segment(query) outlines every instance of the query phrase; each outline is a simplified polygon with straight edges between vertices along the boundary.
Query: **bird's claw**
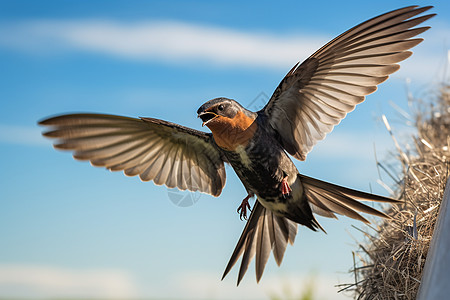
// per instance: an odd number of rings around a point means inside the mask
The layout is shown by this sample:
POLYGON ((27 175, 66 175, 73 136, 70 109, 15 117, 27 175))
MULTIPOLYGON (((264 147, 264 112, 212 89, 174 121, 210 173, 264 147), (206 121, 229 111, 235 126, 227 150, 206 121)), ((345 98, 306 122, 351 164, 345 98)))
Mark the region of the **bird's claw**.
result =
POLYGON ((247 209, 250 211, 252 211, 250 207, 250 205, 248 201, 251 197, 251 195, 249 195, 245 197, 240 205, 237 209, 237 211, 240 215, 240 219, 243 220, 247 220, 247 209))
POLYGON ((287 181, 287 177, 288 176, 284 177, 281 183, 281 192, 284 198, 288 197, 292 191, 292 190, 289 185, 287 181))

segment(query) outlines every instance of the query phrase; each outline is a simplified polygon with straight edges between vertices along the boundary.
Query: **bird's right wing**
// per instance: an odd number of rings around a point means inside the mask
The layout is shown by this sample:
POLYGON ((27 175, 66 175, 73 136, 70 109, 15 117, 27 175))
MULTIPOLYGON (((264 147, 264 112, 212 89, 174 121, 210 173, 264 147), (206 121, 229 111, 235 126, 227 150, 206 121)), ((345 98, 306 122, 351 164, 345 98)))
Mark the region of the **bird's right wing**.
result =
POLYGON ((182 190, 198 191, 219 196, 224 186, 226 177, 223 159, 218 148, 214 143, 210 134, 199 131, 161 120, 150 118, 132 118, 101 114, 70 114, 53 117, 39 122, 40 125, 50 126, 50 131, 44 132, 44 136, 57 139, 54 148, 74 151, 74 159, 89 160, 93 166, 102 166, 113 171, 123 170, 125 175, 132 176, 138 175, 144 181, 153 180, 156 185, 164 184, 170 188, 176 187, 182 190))
POLYGON ((298 227, 296 223, 283 217, 274 215, 271 211, 262 206, 257 200, 253 210, 224 272, 222 281, 236 263, 240 256, 242 256, 241 266, 240 266, 237 284, 238 285, 245 274, 252 259, 256 254, 256 275, 257 283, 261 279, 263 272, 271 251, 272 251, 276 262, 279 266, 282 261, 288 242, 292 245, 294 242, 298 227))

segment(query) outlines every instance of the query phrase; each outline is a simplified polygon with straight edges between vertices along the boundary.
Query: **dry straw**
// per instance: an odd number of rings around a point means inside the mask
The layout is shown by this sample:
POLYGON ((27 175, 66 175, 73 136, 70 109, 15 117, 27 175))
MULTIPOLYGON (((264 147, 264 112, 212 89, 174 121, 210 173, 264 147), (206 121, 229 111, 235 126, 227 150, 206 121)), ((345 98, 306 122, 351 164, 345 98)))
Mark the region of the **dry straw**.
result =
POLYGON ((393 186, 394 197, 404 200, 403 204, 389 208, 387 212, 393 218, 388 220, 379 220, 374 227, 364 229, 365 240, 354 253, 355 266, 352 271, 355 278, 355 283, 347 285, 341 290, 353 291, 356 299, 415 299, 417 294, 434 227, 437 219, 446 181, 449 175, 450 147, 450 85, 443 85, 436 94, 426 100, 410 99, 417 108, 414 123, 417 131, 412 138, 409 144, 403 148, 410 150, 402 150, 390 127, 387 119, 383 115, 383 120, 394 141, 397 150, 393 156, 401 171, 395 171, 391 164, 383 163, 378 163, 383 173, 387 175, 394 183, 388 184, 382 181, 382 184, 393 186))

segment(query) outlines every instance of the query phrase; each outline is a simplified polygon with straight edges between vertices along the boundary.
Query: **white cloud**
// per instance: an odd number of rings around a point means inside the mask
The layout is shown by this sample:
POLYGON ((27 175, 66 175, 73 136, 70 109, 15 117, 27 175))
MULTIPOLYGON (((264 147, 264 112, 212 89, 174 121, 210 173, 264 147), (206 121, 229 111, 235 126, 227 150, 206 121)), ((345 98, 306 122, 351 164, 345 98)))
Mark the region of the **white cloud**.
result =
POLYGON ((56 298, 60 297, 81 298, 93 298, 120 299, 136 297, 138 292, 133 280, 129 274, 120 270, 77 270, 55 267, 39 265, 0 265, 0 293, 1 297, 22 298, 56 298))
POLYGON ((0 46, 36 52, 63 50, 80 50, 117 56, 130 59, 145 60, 163 60, 181 63, 187 61, 205 62, 220 65, 235 65, 254 66, 270 68, 288 68, 300 59, 304 59, 328 39, 324 37, 302 36, 278 36, 260 33, 244 32, 236 30, 169 21, 157 22, 145 22, 129 24, 110 21, 94 21, 80 20, 78 21, 35 21, 4 25, 0 30, 0 46))
POLYGON ((195 299, 267 299, 271 296, 277 296, 283 298, 299 298, 308 288, 312 288, 315 299, 348 299, 343 293, 337 293, 339 280, 337 274, 291 273, 285 273, 281 275, 268 275, 258 284, 253 280, 244 280, 238 288, 234 278, 221 281, 217 273, 206 271, 188 271, 175 274, 162 284, 158 285, 149 282, 143 278, 137 278, 129 273, 122 270, 110 269, 91 269, 77 270, 52 266, 17 264, 13 265, 3 264, 0 267, 0 297, 5 298, 40 299, 46 298, 95 299, 172 298, 195 299), (144 286, 139 286, 136 282, 146 282, 144 286))
POLYGON ((236 287, 235 278, 219 281, 217 274, 200 271, 182 274, 174 279, 174 283, 177 287, 177 292, 189 299, 267 299, 271 296, 276 296, 282 298, 300 298, 308 288, 312 288, 315 299, 349 299, 343 294, 337 293, 338 289, 334 286, 339 283, 337 277, 330 274, 323 274, 319 275, 311 274, 285 274, 282 276, 264 276, 260 283, 256 284, 253 280, 244 280, 239 287, 236 287))
MULTIPOLYGON (((129 59, 145 61, 166 61, 172 63, 203 63, 217 65, 253 67, 286 70, 300 60, 304 59, 333 37, 301 34, 291 35, 279 35, 256 32, 248 32, 231 29, 170 21, 127 23, 102 20, 77 20, 73 21, 57 20, 39 20, 34 21, 0 24, 0 46, 35 53, 54 53, 60 51, 83 51, 109 55, 129 59)), ((437 72, 441 72, 446 61, 446 55, 449 45, 444 44, 450 37, 450 31, 447 24, 441 23, 423 35, 426 41, 414 50, 415 57, 402 64, 402 70, 394 75, 403 78, 408 77, 428 83, 437 72)))

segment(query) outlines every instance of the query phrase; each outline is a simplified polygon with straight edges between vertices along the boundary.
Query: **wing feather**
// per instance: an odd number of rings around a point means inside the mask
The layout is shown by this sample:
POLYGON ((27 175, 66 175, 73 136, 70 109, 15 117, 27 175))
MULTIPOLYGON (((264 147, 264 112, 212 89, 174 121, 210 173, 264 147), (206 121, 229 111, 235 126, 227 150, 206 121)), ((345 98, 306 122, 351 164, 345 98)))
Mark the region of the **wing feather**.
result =
POLYGON ((177 181, 180 170, 179 170, 181 165, 182 165, 180 154, 180 150, 179 148, 175 148, 174 152, 171 167, 170 165, 171 172, 168 173, 168 177, 166 180, 166 184, 169 188, 173 188, 177 187, 178 183, 177 181))
POLYGON ((161 160, 161 165, 157 167, 155 167, 156 173, 155 171, 156 175, 153 180, 155 184, 160 185, 165 184, 169 187, 171 186, 167 185, 168 176, 169 178, 169 173, 173 171, 172 169, 173 163, 172 158, 176 155, 175 151, 173 151, 177 149, 171 145, 171 146, 167 147, 170 148, 165 152, 164 157, 160 156, 161 160))
POLYGON ((220 194, 225 183, 225 172, 224 163, 220 151, 214 143, 211 135, 172 123, 152 118, 143 118, 139 119, 101 114, 70 114, 53 117, 42 121, 38 124, 51 127, 43 135, 56 140, 55 148, 65 150, 72 150, 74 158, 81 160, 89 160, 92 165, 105 167, 113 171, 122 171, 129 176, 139 175, 142 181, 154 180, 155 184, 164 184, 170 187, 177 187, 183 190, 199 191, 217 196, 220 194))
POLYGON ((418 16, 432 7, 410 6, 381 15, 360 24, 345 32, 328 43, 303 62, 295 65, 281 82, 266 106, 262 110, 268 117, 269 123, 278 134, 285 149, 297 159, 304 160, 307 154, 318 141, 322 139, 350 112, 370 94, 377 90, 377 85, 386 80, 388 76, 399 69, 398 62, 405 60, 413 53, 409 50, 422 42, 422 38, 413 38, 429 29, 429 27, 414 27, 434 16, 434 14, 418 16), (319 113, 312 113, 315 109, 319 113))
POLYGON ((118 163, 114 165, 109 166, 110 171, 119 171, 124 170, 125 175, 130 176, 135 176, 141 173, 137 172, 133 174, 130 171, 131 168, 139 166, 144 162, 148 160, 151 155, 156 152, 154 147, 159 140, 159 138, 155 138, 154 140, 146 141, 146 140, 136 146, 139 150, 135 155, 124 161, 118 163))

